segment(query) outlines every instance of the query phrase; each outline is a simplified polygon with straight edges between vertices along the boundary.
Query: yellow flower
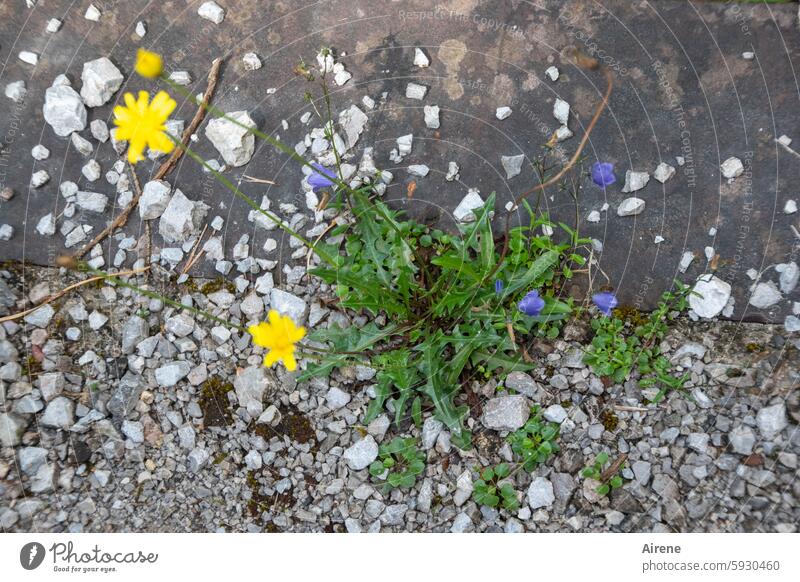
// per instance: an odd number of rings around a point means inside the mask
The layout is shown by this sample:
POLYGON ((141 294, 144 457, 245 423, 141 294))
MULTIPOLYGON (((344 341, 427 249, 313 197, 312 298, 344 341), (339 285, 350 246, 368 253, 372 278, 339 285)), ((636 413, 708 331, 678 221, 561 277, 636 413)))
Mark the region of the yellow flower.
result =
POLYGON ((165 92, 161 90, 149 103, 149 93, 140 90, 137 101, 130 92, 124 95, 125 106, 118 106, 114 107, 115 123, 118 128, 115 136, 117 140, 129 142, 128 151, 128 160, 132 165, 143 159, 142 153, 146 146, 153 150, 168 153, 174 149, 174 142, 167 136, 165 122, 176 106, 176 102, 165 92))
POLYGON ((253 341, 256 345, 267 348, 269 350, 264 359, 264 366, 269 367, 281 360, 289 371, 295 371, 297 364, 294 354, 296 348, 295 344, 305 336, 305 328, 296 326, 290 317, 281 315, 275 310, 270 310, 268 314, 269 322, 262 322, 257 325, 252 325, 247 329, 253 337, 253 341))
POLYGON ((139 48, 137 52, 135 67, 136 72, 143 77, 148 78, 155 78, 161 75, 163 68, 163 64, 161 56, 159 54, 139 48))

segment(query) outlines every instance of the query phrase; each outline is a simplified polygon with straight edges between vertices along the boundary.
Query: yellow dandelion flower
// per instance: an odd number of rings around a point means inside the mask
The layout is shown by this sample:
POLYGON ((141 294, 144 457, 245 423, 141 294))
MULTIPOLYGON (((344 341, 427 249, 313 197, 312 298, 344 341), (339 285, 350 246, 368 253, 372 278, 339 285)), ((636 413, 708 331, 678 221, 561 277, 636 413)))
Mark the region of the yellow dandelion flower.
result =
POLYGON ((128 159, 131 164, 135 164, 142 159, 145 147, 164 153, 170 153, 174 148, 174 142, 167 136, 165 123, 176 106, 176 102, 164 91, 158 92, 150 103, 148 92, 141 91, 136 100, 130 92, 124 95, 125 106, 118 106, 114 107, 115 123, 118 128, 115 136, 117 140, 128 142, 128 159))
POLYGON ((155 78, 160 76, 163 70, 163 64, 161 56, 159 54, 139 48, 137 52, 135 67, 136 72, 143 77, 148 78, 155 78))
POLYGON ((275 310, 270 310, 268 314, 268 322, 262 322, 257 325, 252 325, 247 329, 253 337, 253 341, 256 345, 267 348, 269 350, 264 359, 264 366, 269 367, 281 360, 288 371, 293 371, 298 367, 294 354, 296 348, 295 344, 305 336, 305 328, 296 326, 290 317, 282 315, 275 310))

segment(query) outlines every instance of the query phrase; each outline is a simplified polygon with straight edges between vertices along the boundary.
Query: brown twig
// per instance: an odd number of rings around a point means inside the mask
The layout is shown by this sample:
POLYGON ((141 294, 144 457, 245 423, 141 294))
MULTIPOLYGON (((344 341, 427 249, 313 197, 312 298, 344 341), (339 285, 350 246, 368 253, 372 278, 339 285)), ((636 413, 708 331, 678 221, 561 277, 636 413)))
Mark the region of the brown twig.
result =
MULTIPOLYGON (((137 188, 137 193, 123 211, 102 231, 73 255, 73 259, 80 259, 92 248, 106 238, 116 229, 126 223, 131 212, 138 204, 141 194, 141 189, 134 170, 129 163, 130 173, 137 188)), ((219 75, 219 71, 222 61, 221 59, 214 59, 209 73, 207 87, 202 101, 189 126, 185 131, 181 141, 186 146, 206 115, 206 107, 212 97, 216 87, 219 75)), ((159 168, 152 180, 162 180, 175 166, 183 154, 184 148, 176 148, 165 162, 159 168)))
MULTIPOLYGON (((602 67, 607 84, 607 88, 602 100, 599 104, 576 150, 570 159, 558 173, 544 182, 522 193, 515 198, 513 204, 506 213, 503 248, 499 258, 493 269, 485 279, 490 281, 506 258, 509 248, 509 235, 513 210, 525 199, 536 192, 543 192, 548 187, 556 183, 575 165, 588 141, 592 132, 608 103, 613 87, 613 78, 609 69, 602 67)), ((578 54, 577 58, 579 65, 583 68, 595 69, 601 67, 597 61, 578 54)))
POLYGON ((186 274, 196 263, 200 258, 204 252, 201 247, 198 253, 198 249, 207 230, 209 224, 205 224, 203 229, 195 244, 194 244, 185 264, 182 270, 182 274, 186 274))
POLYGON ((188 127, 184 132, 181 142, 183 147, 175 148, 166 162, 164 162, 155 175, 153 179, 157 180, 161 179, 170 172, 180 159, 191 138, 205 117, 207 107, 214 93, 218 80, 222 59, 217 58, 213 62, 208 77, 207 87, 202 100, 193 118, 188 127))
POLYGON ((110 277, 117 277, 137 274, 146 271, 149 267, 138 269, 111 274, 104 276, 96 276, 73 284, 51 295, 35 306, 31 308, 21 312, 0 318, 0 323, 11 321, 22 318, 47 304, 52 303, 76 288, 80 287, 87 284, 110 277))
POLYGON ((600 478, 600 483, 605 483, 611 479, 625 462, 628 457, 628 453, 623 453, 617 457, 617 458, 606 470, 601 473, 600 478))

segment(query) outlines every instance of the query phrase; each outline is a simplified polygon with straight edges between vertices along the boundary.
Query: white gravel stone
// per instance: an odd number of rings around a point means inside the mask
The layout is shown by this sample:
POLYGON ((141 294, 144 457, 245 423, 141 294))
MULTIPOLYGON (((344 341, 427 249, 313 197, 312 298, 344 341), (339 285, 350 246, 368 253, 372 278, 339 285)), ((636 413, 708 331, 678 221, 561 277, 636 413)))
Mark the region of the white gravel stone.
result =
POLYGON ((556 120, 563 126, 567 126, 569 118, 570 110, 570 105, 565 101, 559 98, 557 98, 554 103, 553 110, 553 115, 556 120))
POLYGON ((560 404, 555 404, 550 406, 543 412, 543 416, 546 420, 560 424, 564 422, 567 417, 567 412, 560 404))
POLYGON ((10 447, 18 445, 25 430, 26 424, 21 418, 13 414, 9 414, 0 412, 0 442, 3 447, 10 447))
POLYGON ((772 406, 766 407, 759 410, 756 420, 759 431, 765 440, 772 440, 782 432, 788 425, 786 405, 782 402, 772 406))
POLYGON ((264 410, 263 401, 264 394, 268 386, 265 370, 263 366, 260 365, 256 366, 250 366, 239 373, 234 380, 234 387, 239 405, 245 408, 252 418, 258 418, 264 410))
POLYGON ((103 213, 108 202, 108 198, 105 194, 93 192, 79 191, 77 194, 75 203, 79 207, 84 210, 99 213, 103 213))
POLYGON ((418 67, 423 68, 430 66, 430 61, 424 51, 417 46, 415 49, 415 54, 413 64, 418 67))
POLYGON ((19 59, 27 64, 35 66, 38 64, 39 57, 36 53, 29 51, 21 51, 18 55, 19 59))
POLYGON ((356 471, 364 469, 370 465, 378 456, 379 448, 375 440, 372 435, 368 435, 353 444, 345 450, 342 456, 349 468, 356 471))
POLYGON ((498 120, 503 120, 509 117, 512 113, 512 108, 505 106, 497 107, 495 115, 498 120))
POLYGON ((256 53, 252 52, 244 53, 243 58, 242 58, 245 70, 250 71, 258 70, 262 67, 262 63, 260 59, 256 53))
POLYGON ((135 26, 135 32, 139 38, 143 38, 147 33, 147 27, 145 23, 141 21, 138 21, 135 26))
POLYGON ((206 450, 201 448, 195 448, 188 454, 188 467, 191 472, 197 473, 208 463, 210 456, 206 450))
POLYGON ((689 303, 691 310, 700 317, 708 318, 712 318, 718 315, 726 306, 731 295, 731 285, 712 274, 704 274, 699 277, 693 288, 693 293, 689 295, 689 303))
POLYGON ((677 170, 672 166, 663 162, 661 162, 656 168, 653 174, 654 178, 663 184, 668 180, 673 177, 677 170))
POLYGON ((501 156, 501 163, 506 173, 506 179, 510 179, 520 174, 521 172, 525 157, 524 153, 513 156, 501 156))
POLYGON ((48 173, 44 170, 39 170, 32 174, 30 182, 30 186, 34 188, 38 188, 44 185, 49 181, 50 177, 48 173))
POLYGON ((17 103, 21 103, 24 99, 27 93, 25 81, 15 81, 7 84, 5 88, 5 96, 17 103))
POLYGON ((550 66, 545 70, 545 74, 550 78, 550 80, 554 82, 558 80, 560 73, 558 68, 554 66, 550 66))
POLYGON ((51 236, 55 233, 56 227, 56 221, 54 216, 52 213, 48 213, 39 220, 37 224, 36 229, 39 234, 43 236, 51 236))
POLYGON ((431 129, 438 129, 440 126, 440 110, 439 106, 434 105, 430 106, 426 104, 423 108, 424 114, 424 120, 427 127, 431 129))
POLYGON ((738 454, 747 455, 752 454, 756 441, 756 437, 752 429, 749 426, 743 425, 735 428, 728 433, 728 441, 733 451, 738 454))
POLYGON ((471 188, 453 212, 453 215, 456 220, 463 223, 474 222, 476 218, 474 211, 484 207, 484 201, 481 197, 479 192, 471 188))
POLYGON ((170 201, 170 195, 171 187, 168 182, 161 180, 151 180, 144 185, 138 205, 139 215, 142 220, 147 220, 159 218, 165 211, 170 201))
POLYGON ((170 387, 174 386, 189 374, 193 366, 187 361, 172 361, 161 366, 155 370, 155 378, 159 386, 164 387, 170 387))
POLYGON ((644 211, 646 204, 645 200, 635 197, 630 197, 621 202, 617 209, 617 215, 621 217, 637 215, 644 211))
POLYGON ((86 179, 90 182, 95 182, 100 178, 102 170, 99 164, 96 160, 92 159, 87 162, 81 169, 81 172, 86 179))
POLYGON ((792 199, 786 201, 783 209, 783 213, 788 215, 796 213, 798 209, 796 201, 792 199))
POLYGON ((771 281, 757 283, 753 289, 748 302, 753 306, 760 309, 766 309, 775 305, 782 299, 782 295, 775 283, 771 281))
POLYGON ((101 11, 93 4, 90 4, 84 14, 84 19, 94 22, 98 22, 102 15, 101 11))
POLYGON ((347 150, 355 146, 367 123, 368 117, 360 108, 355 105, 351 105, 350 107, 339 114, 339 124, 345 134, 345 143, 347 150))
POLYGON ((176 71, 172 71, 169 76, 169 79, 178 85, 183 86, 187 86, 191 84, 192 80, 191 76, 189 72, 184 70, 180 70, 176 71))
POLYGON ((744 169, 743 165, 740 159, 736 157, 730 157, 722 163, 720 167, 723 177, 729 179, 733 179, 739 176, 743 173, 744 169))
POLYGON ((649 181, 650 177, 649 173, 638 171, 627 170, 626 173, 625 184, 622 190, 623 193, 628 193, 640 190, 646 186, 649 181))
POLYGON ((416 165, 409 165, 406 170, 412 175, 419 177, 424 177, 428 175, 429 171, 429 166, 422 164, 416 165))
POLYGON ((62 396, 60 396, 53 399, 48 405, 39 421, 43 426, 54 428, 60 428, 65 430, 74 424, 74 404, 72 400, 62 396))
POLYGON ((199 16, 216 24, 219 24, 223 22, 225 15, 225 10, 215 2, 211 1, 206 1, 198 9, 198 14, 199 16))
POLYGON ((493 398, 485 403, 481 420, 482 424, 488 428, 501 431, 509 431, 516 430, 522 427, 528 419, 530 414, 530 405, 524 396, 515 395, 513 396, 504 396, 493 398))
POLYGON ((418 100, 423 100, 427 92, 427 88, 426 86, 411 82, 407 84, 405 92, 406 99, 407 98, 418 100))
POLYGON ((528 489, 527 496, 528 504, 532 510, 550 506, 554 503, 555 499, 552 483, 547 479, 543 477, 536 477, 531 483, 528 489))
POLYGON ((69 136, 72 132, 81 131, 86 127, 87 117, 86 108, 79 94, 71 87, 64 85, 47 88, 45 95, 45 103, 43 107, 43 113, 45 121, 50 124, 56 134, 63 137, 69 136))
POLYGON ((347 405, 351 399, 351 395, 337 387, 331 387, 325 395, 325 399, 330 409, 335 410, 339 409, 347 405))
POLYGON ((160 218, 159 225, 159 234, 169 243, 183 242, 194 232, 199 229, 209 207, 202 202, 190 200, 177 188, 160 218))
POLYGON ((93 137, 97 140, 103 143, 107 142, 110 136, 110 133, 106 122, 101 119, 94 119, 90 124, 90 131, 93 137))
MULTIPOLYGON (((223 158, 226 164, 235 167, 239 167, 248 163, 253 156, 255 145, 254 135, 239 125, 226 119, 216 118, 209 122, 205 130, 206 135, 223 158)), ((226 114, 232 119, 251 128, 255 128, 256 124, 250 117, 247 111, 236 111, 226 114)))
POLYGON ((278 288, 273 288, 270 292, 270 308, 274 309, 283 315, 287 315, 298 325, 303 324, 308 313, 308 305, 305 300, 293 294, 278 288))
POLYGON ((800 269, 794 261, 780 264, 775 267, 776 271, 780 274, 779 279, 780 290, 785 294, 791 293, 796 287, 800 278, 800 269))
POLYGON ((55 18, 51 18, 48 22, 46 28, 46 32, 53 34, 59 31, 62 25, 62 21, 55 18))
POLYGON ((102 57, 95 60, 84 63, 81 77, 82 81, 81 96, 87 107, 100 107, 109 101, 122 84, 124 77, 117 67, 106 57, 102 57))

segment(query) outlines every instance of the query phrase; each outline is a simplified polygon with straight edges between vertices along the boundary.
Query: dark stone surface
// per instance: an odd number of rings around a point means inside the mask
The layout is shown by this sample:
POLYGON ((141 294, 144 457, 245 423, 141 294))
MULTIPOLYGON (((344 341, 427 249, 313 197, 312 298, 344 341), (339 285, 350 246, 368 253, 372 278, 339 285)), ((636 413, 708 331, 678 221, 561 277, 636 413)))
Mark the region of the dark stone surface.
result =
MULTIPOLYGON (((262 129, 295 144, 308 130, 298 119, 308 108, 302 95, 312 87, 291 72, 301 57, 311 64, 320 45, 332 45, 354 78, 333 93, 336 111, 387 91, 388 101, 374 111, 356 149, 375 145, 377 166, 395 171, 396 180, 386 196, 418 216, 440 215, 441 225, 452 227, 450 214, 470 186, 498 194, 499 206, 534 183, 531 166, 506 183, 499 155, 538 155, 556 126, 551 107, 556 95, 572 104, 574 137, 562 144, 567 157, 572 153, 603 89, 602 76, 573 66, 570 46, 595 54, 614 70, 616 87, 609 106, 585 150, 586 166, 597 159, 615 162, 619 182, 605 193, 584 179, 580 197, 580 220, 607 201, 611 207, 599 224, 580 223, 582 232, 604 243, 600 266, 625 302, 649 308, 678 274, 676 265, 685 249, 698 255, 684 281, 707 271, 703 248, 712 245, 719 255, 718 274, 735 287, 735 318, 781 320, 792 304, 786 300, 770 311, 746 309, 748 280, 744 272, 797 258, 797 240, 789 228, 799 219, 781 212, 787 198, 800 198, 796 188, 800 159, 774 142, 781 133, 798 139, 798 85, 791 59, 799 50, 796 5, 752 5, 674 1, 526 2, 455 0, 435 4, 428 2, 301 2, 219 1, 228 10, 223 24, 214 25, 195 14, 200 2, 94 2, 104 12, 99 25, 83 19, 83 10, 63 1, 42 3, 31 11, 21 2, 4 2, 0 10, 0 85, 24 78, 29 95, 21 107, 0 96, 0 131, 4 148, 0 169, 0 187, 11 186, 17 193, 11 202, 0 202, 0 223, 10 223, 16 231, 11 242, 0 242, 0 259, 21 259, 49 266, 62 251, 63 237, 43 238, 34 229, 41 215, 64 210, 57 183, 67 179, 113 196, 114 189, 102 180, 87 186, 79 171, 85 161, 42 121, 43 92, 57 74, 66 72, 79 88, 82 63, 106 54, 126 73, 126 83, 116 96, 153 86, 131 73, 136 46, 162 51, 169 67, 191 71, 195 93, 202 90, 209 61, 218 56, 226 58, 216 104, 227 110, 247 109, 262 129), (637 217, 618 218, 615 214, 626 169, 653 171, 661 159, 675 166, 675 155, 686 155, 686 164, 663 186, 654 180, 640 193, 648 208, 637 217), (427 163, 432 173, 419 182, 413 201, 406 200, 406 184, 413 178, 387 160, 396 137, 413 131, 414 149, 404 164, 427 163), (442 107, 440 131, 425 129, 421 102, 405 99, 404 86, 413 79, 430 87, 425 103, 442 107), (27 187, 34 164, 29 152, 37 142, 49 147, 52 157, 34 165, 51 173, 51 183, 35 191, 27 187), (732 154, 742 159, 748 172, 730 185, 721 176, 718 165, 732 154), (256 51, 265 63, 259 71, 245 72, 240 58, 246 51, 256 51), (430 69, 412 66, 414 46, 423 47, 432 59, 430 69), (16 59, 21 49, 40 53, 40 64, 34 68, 16 59), (67 14, 62 29, 54 35, 44 33, 47 19, 67 14), (443 181, 450 159, 461 165, 461 182, 443 181), (515 111, 505 122, 494 118, 495 107, 510 105, 515 111), (562 77, 554 84, 543 75, 550 63, 559 67, 562 77), (147 22, 148 35, 142 41, 132 32, 138 19, 147 22), (744 60, 741 52, 753 50, 757 58, 744 60), (652 242, 657 234, 667 239, 658 246, 652 242)), ((228 252, 244 231, 256 236, 251 245, 258 257, 265 235, 246 220, 248 208, 186 158, 168 181, 212 206, 208 217, 225 217, 225 242, 228 252)), ((249 166, 227 171, 235 181, 245 174, 276 181, 275 187, 242 182, 243 190, 258 200, 265 192, 276 203, 291 200, 304 209, 299 168, 262 144, 249 166)), ((557 218, 573 224, 575 215, 570 197, 553 187, 541 204, 557 218)), ((104 173, 116 158, 109 143, 95 151, 104 173)), ((104 216, 82 216, 98 232, 119 208, 109 208, 104 216)), ((110 119, 112 104, 89 111, 89 119, 110 119)), ((203 136, 195 147, 207 159, 217 154, 203 136)), ((145 231, 134 214, 124 231, 139 236, 145 231)), ((175 116, 189 121, 195 108, 184 100, 175 116)), ((155 166, 148 161, 136 167, 143 183, 155 166)), ((195 273, 213 273, 212 263, 200 261, 195 273)), ((118 241, 105 242, 106 257, 113 258, 118 241)), ((154 248, 163 244, 154 227, 154 248)), ((764 278, 778 280, 771 268, 764 278)))

